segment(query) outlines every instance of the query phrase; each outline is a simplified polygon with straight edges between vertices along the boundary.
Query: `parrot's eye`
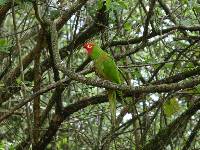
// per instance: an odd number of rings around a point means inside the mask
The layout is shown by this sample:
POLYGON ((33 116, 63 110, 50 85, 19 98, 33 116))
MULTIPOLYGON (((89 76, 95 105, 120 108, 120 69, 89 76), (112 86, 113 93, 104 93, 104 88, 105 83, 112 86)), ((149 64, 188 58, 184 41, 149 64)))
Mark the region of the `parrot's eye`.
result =
POLYGON ((87 48, 92 48, 92 45, 87 45, 87 48))

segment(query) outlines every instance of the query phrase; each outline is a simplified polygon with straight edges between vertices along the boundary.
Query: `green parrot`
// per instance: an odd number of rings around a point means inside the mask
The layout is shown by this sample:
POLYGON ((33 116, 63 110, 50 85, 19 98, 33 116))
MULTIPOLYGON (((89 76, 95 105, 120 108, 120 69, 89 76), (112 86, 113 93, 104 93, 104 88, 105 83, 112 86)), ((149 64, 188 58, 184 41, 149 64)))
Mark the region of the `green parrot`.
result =
MULTIPOLYGON (((119 84, 121 84, 122 81, 121 80, 120 73, 113 59, 109 54, 104 51, 97 45, 93 43, 85 43, 83 47, 85 48, 87 53, 89 57, 93 60, 96 74, 100 77, 106 80, 119 84)), ((108 97, 110 106, 111 116, 111 120, 114 127, 115 127, 117 122, 116 121, 116 91, 114 90, 108 90, 108 97)))

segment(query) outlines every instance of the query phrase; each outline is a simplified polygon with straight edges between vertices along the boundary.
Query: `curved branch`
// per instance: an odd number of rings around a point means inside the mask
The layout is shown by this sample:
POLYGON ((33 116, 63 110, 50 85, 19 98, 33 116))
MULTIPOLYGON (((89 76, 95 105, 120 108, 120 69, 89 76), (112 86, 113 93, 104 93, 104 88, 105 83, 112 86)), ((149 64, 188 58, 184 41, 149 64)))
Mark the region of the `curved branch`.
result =
POLYGON ((6 4, 1 5, 0 8, 0 26, 1 26, 6 16, 6 14, 9 10, 10 9, 11 9, 12 4, 12 0, 8 0, 10 1, 6 2, 6 4))
MULTIPOLYGON (((166 29, 165 29, 154 31, 147 35, 147 36, 145 37, 149 39, 156 36, 166 34, 164 33, 169 33, 169 32, 178 30, 179 31, 183 31, 183 30, 192 32, 196 31, 200 31, 200 26, 187 26, 179 25, 181 26, 177 25, 179 26, 173 26, 166 29)), ((112 41, 112 42, 105 45, 107 47, 121 45, 125 45, 134 44, 142 42, 143 36, 141 36, 139 37, 134 38, 130 39, 117 41, 112 41)))
POLYGON ((150 21, 150 20, 153 15, 153 11, 156 1, 157 0, 151 0, 150 2, 149 11, 147 15, 144 27, 143 38, 145 40, 147 40, 146 37, 148 34, 148 28, 150 21))
POLYGON ((171 139, 172 139, 177 136, 180 131, 181 131, 182 127, 186 127, 185 126, 188 122, 188 121, 200 108, 200 101, 198 100, 196 104, 192 106, 187 110, 183 113, 176 119, 164 129, 159 131, 159 133, 151 140, 150 141, 143 149, 146 150, 161 150, 170 143, 171 139))
POLYGON ((51 140, 56 133, 58 129, 61 124, 65 119, 66 118, 75 112, 88 106, 91 105, 102 103, 106 101, 108 101, 107 98, 107 96, 103 95, 99 95, 101 96, 95 96, 91 98, 80 101, 74 104, 68 106, 64 108, 62 114, 56 114, 53 118, 50 123, 50 125, 48 129, 44 135, 42 137, 40 141, 37 145, 37 148, 40 149, 44 149, 51 140))
MULTIPOLYGON (((17 86, 13 83, 15 83, 15 79, 20 75, 20 69, 19 65, 18 65, 8 73, 9 74, 5 77, 4 82, 7 88, 8 87, 10 88, 6 89, 1 89, 0 92, 0 105, 3 101, 4 102, 14 93, 19 91, 21 89, 19 88, 14 88, 17 86)), ((69 20, 73 14, 83 6, 87 1, 88 0, 78 0, 74 5, 67 10, 65 12, 58 20, 57 29, 59 29, 63 26, 65 22, 69 20)), ((44 46, 45 44, 41 42, 45 35, 39 34, 37 38, 35 38, 39 40, 38 41, 35 47, 30 53, 25 56, 23 60, 22 59, 24 69, 28 68, 27 67, 33 60, 34 51, 39 48, 40 50, 45 47, 44 46)), ((41 69, 41 73, 42 73, 52 66, 50 66, 49 62, 50 62, 49 58, 48 60, 42 63, 41 69)), ((33 69, 26 73, 25 76, 25 80, 27 80, 32 81, 33 79, 34 70, 33 69)), ((77 42, 73 41, 67 48, 68 51, 71 50, 72 47, 76 47, 73 45, 77 43, 81 40, 77 38, 77 42)), ((65 51, 63 51, 63 58, 67 56, 68 52, 65 51)), ((89 27, 88 30, 94 31, 94 30, 91 30, 94 28, 93 25, 90 29, 89 27)), ((4 11, 3 6, 2 9, 0 7, 0 14, 2 10, 3 13, 4 11)), ((96 32, 100 31, 96 29, 96 26, 95 26, 95 32, 96 32)), ((42 33, 41 30, 37 32, 40 33, 42 33)), ((86 39, 84 40, 87 40, 87 36, 86 39)), ((8 5, 9 6, 7 3, 6 6, 8 5)), ((12 6, 8 7, 9 8, 12 6)))
MULTIPOLYGON (((157 92, 159 93, 173 91, 177 91, 179 90, 193 87, 199 84, 200 84, 200 77, 196 77, 195 79, 187 80, 179 83, 163 84, 157 85, 153 85, 133 87, 125 85, 120 85, 113 83, 109 81, 103 80, 97 80, 89 78, 87 78, 77 73, 73 73, 72 71, 68 70, 62 70, 61 68, 61 71, 67 74, 70 78, 70 79, 75 80, 88 85, 93 85, 93 86, 105 88, 119 90, 123 91, 126 93, 125 96, 131 96, 144 93, 153 93, 157 92)), ((57 82, 51 84, 42 89, 37 92, 33 94, 28 98, 26 99, 20 104, 12 109, 9 113, 2 116, 1 115, 0 122, 5 119, 12 115, 15 111, 23 106, 37 96, 50 90, 55 88, 61 84, 70 80, 66 78, 67 79, 60 80, 57 82)))
POLYGON ((183 148, 181 149, 184 150, 188 150, 190 147, 193 141, 198 133, 198 132, 200 129, 200 118, 198 122, 192 131, 190 135, 183 148))

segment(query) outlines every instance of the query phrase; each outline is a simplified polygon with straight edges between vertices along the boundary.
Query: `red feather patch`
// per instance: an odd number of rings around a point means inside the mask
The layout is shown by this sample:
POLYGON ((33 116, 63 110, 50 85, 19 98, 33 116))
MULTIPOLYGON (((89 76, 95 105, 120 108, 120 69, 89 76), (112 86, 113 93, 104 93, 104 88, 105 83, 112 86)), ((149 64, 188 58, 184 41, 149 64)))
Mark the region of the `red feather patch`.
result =
POLYGON ((89 56, 92 52, 94 44, 92 43, 85 43, 83 46, 86 50, 89 56))

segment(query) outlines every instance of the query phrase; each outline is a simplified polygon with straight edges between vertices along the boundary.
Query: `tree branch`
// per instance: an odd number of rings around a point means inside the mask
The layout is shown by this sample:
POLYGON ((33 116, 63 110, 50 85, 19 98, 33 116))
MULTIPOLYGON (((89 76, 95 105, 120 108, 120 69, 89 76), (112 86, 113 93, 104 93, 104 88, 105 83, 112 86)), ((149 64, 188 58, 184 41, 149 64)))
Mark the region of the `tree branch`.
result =
POLYGON ((143 40, 148 40, 146 38, 148 34, 148 28, 150 21, 150 20, 153 15, 153 11, 156 1, 157 0, 151 0, 150 3, 149 9, 146 19, 144 27, 143 38, 143 40))
POLYGON ((198 133, 198 132, 200 129, 200 118, 199 120, 194 128, 191 133, 183 148, 181 149, 184 150, 188 150, 190 147, 193 141, 198 133))
POLYGON ((172 139, 177 136, 180 131, 181 131, 182 127, 183 127, 187 124, 189 119, 199 110, 200 106, 200 101, 198 100, 197 99, 197 103, 189 108, 170 124, 164 129, 159 131, 159 133, 151 140, 150 141, 143 149, 146 150, 161 150, 170 143, 171 139, 172 139))

